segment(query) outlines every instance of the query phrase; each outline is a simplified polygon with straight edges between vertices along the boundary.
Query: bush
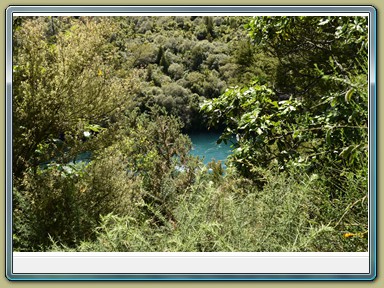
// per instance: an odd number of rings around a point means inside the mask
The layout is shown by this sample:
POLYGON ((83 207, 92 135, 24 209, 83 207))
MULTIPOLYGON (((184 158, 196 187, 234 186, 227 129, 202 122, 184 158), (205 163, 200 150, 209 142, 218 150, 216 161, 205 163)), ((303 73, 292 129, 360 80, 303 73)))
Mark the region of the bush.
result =
POLYGON ((177 80, 183 77, 184 71, 185 70, 183 66, 177 63, 173 63, 169 66, 168 71, 168 72, 173 79, 176 80, 177 80))
POLYGON ((35 167, 40 163, 47 161, 53 157, 65 157, 69 159, 79 153, 79 147, 82 143, 84 124, 99 125, 106 125, 109 119, 118 117, 126 109, 130 109, 133 105, 133 96, 137 88, 136 73, 125 73, 123 78, 119 78, 114 75, 119 56, 115 49, 110 46, 109 40, 112 30, 116 28, 115 24, 108 19, 99 19, 99 21, 70 19, 65 18, 71 25, 69 30, 59 31, 54 35, 49 37, 43 36, 50 31, 50 26, 42 16, 24 21, 22 26, 15 31, 15 39, 13 83, 13 134, 13 172, 15 176, 19 176, 29 167, 35 167))
MULTIPOLYGON (((315 174, 309 175, 304 173, 290 176, 286 173, 280 173, 274 166, 263 172, 266 184, 262 190, 257 189, 251 182, 238 176, 230 167, 227 176, 214 177, 204 169, 197 173, 195 181, 183 194, 169 194, 168 203, 174 203, 172 207, 173 218, 169 221, 157 207, 147 203, 143 205, 161 220, 161 224, 137 213, 137 217, 110 215, 104 217, 97 231, 97 240, 92 242, 84 242, 78 246, 76 251, 123 251, 132 252, 136 251, 167 252, 225 252, 338 252, 367 251, 367 231, 354 228, 354 223, 366 223, 367 212, 365 198, 359 198, 362 194, 352 187, 358 182, 350 183, 353 192, 347 194, 345 199, 339 202, 329 200, 326 186, 322 178, 315 174)), ((54 245, 52 250, 64 250, 60 246, 54 245)))

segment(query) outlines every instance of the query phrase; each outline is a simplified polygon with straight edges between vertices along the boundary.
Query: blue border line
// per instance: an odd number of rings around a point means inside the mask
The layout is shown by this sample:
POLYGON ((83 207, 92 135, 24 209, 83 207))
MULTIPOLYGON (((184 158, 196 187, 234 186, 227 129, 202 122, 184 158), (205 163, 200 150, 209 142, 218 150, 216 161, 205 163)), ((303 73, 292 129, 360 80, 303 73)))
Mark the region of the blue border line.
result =
POLYGON ((373 160, 373 172, 370 181, 373 185, 372 193, 373 190, 373 202, 370 203, 371 207, 373 210, 370 216, 375 216, 372 217, 373 223, 371 223, 374 229, 370 234, 372 238, 372 245, 374 248, 370 256, 370 257, 375 259, 371 262, 373 267, 371 267, 372 280, 377 277, 377 213, 377 147, 377 108, 378 110, 377 101, 377 36, 377 10, 374 8, 371 14, 371 19, 372 23, 371 28, 373 31, 369 37, 373 36, 370 42, 372 44, 371 51, 371 55, 373 54, 371 66, 375 68, 369 71, 372 72, 373 76, 372 87, 373 93, 369 95, 373 97, 373 104, 370 108, 373 115, 373 133, 369 134, 372 135, 373 147, 373 154, 371 159, 373 160))

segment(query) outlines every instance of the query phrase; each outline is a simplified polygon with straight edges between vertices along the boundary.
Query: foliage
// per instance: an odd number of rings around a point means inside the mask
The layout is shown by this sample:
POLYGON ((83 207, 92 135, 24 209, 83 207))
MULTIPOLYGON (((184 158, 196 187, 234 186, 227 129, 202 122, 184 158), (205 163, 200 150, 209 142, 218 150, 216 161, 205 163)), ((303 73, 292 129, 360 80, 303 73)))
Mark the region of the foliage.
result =
POLYGON ((80 152, 83 137, 87 135, 87 125, 108 125, 108 121, 132 105, 132 98, 131 94, 135 88, 134 80, 128 74, 123 78, 116 77, 114 73, 116 57, 116 52, 109 44, 108 39, 110 31, 115 26, 110 20, 88 21, 69 20, 72 25, 69 30, 59 31, 53 37, 45 36, 49 31, 49 24, 44 17, 27 21, 15 31, 14 39, 13 76, 13 133, 18 136, 13 138, 13 163, 14 173, 19 176, 26 167, 36 167, 40 163, 55 158, 62 157, 67 161, 80 152))
POLYGON ((16 17, 14 21, 13 97, 13 246, 19 251, 347 251, 367 251, 368 217, 367 209, 368 165, 367 19, 363 17, 159 17, 16 17), (224 167, 220 161, 205 165, 190 155, 191 141, 183 132, 208 128, 223 130, 221 142, 236 136, 233 153, 224 167))
MULTIPOLYGON (((254 17, 247 25, 250 36, 255 42, 263 47, 265 51, 277 57, 279 64, 277 70, 275 89, 282 94, 291 94, 305 98, 310 106, 312 98, 316 103, 324 92, 328 90, 330 83, 319 74, 315 66, 326 75, 334 75, 333 63, 341 68, 342 76, 356 68, 358 73, 364 73, 365 61, 367 57, 368 41, 368 17, 348 17, 344 16, 312 17, 303 16, 293 17, 286 16, 278 17, 270 17, 254 17)), ((339 87, 334 87, 340 91, 339 87)))
POLYGON ((95 150, 90 163, 80 162, 63 165, 52 163, 37 169, 37 174, 29 170, 15 186, 22 190, 14 190, 14 216, 16 220, 14 229, 15 245, 19 249, 45 249, 52 239, 69 247, 75 247, 81 241, 94 239, 96 226, 100 224, 101 216, 113 213, 122 217, 136 217, 140 213, 146 220, 150 219, 161 226, 173 220, 172 209, 176 198, 184 193, 193 183, 198 162, 188 154, 190 147, 190 140, 184 135, 180 134, 180 123, 175 117, 163 115, 158 111, 153 110, 152 115, 143 114, 139 116, 133 112, 129 117, 119 125, 130 125, 131 129, 124 132, 119 128, 112 145, 95 150))
MULTIPOLYGON (((302 95, 293 94, 287 99, 280 101, 274 91, 265 85, 260 85, 257 81, 251 83, 249 87, 227 89, 225 93, 218 98, 205 101, 200 108, 211 116, 210 124, 219 123, 224 123, 227 127, 222 139, 235 134, 239 140, 233 157, 235 165, 248 177, 254 174, 253 168, 262 165, 266 166, 272 161, 277 161, 281 170, 286 169, 287 165, 306 165, 309 169, 316 165, 326 166, 332 163, 358 169, 366 163, 367 155, 368 106, 367 79, 367 59, 365 50, 359 48, 355 65, 347 68, 337 61, 341 56, 335 52, 330 56, 328 50, 312 53, 319 60, 326 56, 325 60, 319 64, 315 63, 305 68, 327 85, 328 89, 312 84, 319 94, 310 98, 308 94, 302 95), (322 69, 326 64, 329 68, 327 72, 322 69)), ((253 37, 265 37, 260 40, 268 43, 268 48, 279 54, 282 48, 288 49, 296 39, 291 40, 292 33, 297 32, 304 28, 304 23, 309 26, 305 29, 316 31, 320 29, 326 29, 325 24, 315 17, 306 17, 292 18, 288 17, 274 18, 264 17, 253 20, 250 25, 253 37), (257 31, 263 25, 263 33, 257 31)), ((350 42, 340 36, 334 45, 351 49, 350 42)), ((302 60, 290 58, 290 62, 283 67, 303 64, 302 60)), ((296 53, 304 53, 308 47, 304 46, 296 53)), ((305 80, 298 87, 305 88, 305 80)), ((366 30, 360 30, 363 38, 366 30)), ((315 34, 317 40, 321 39, 320 35, 315 34)), ((295 74, 295 81, 301 78, 295 74)), ((353 32, 345 33, 346 37, 353 32)), ((328 20, 334 24, 338 22, 328 20)), ((340 30, 335 28, 335 33, 340 30)))
POLYGON ((238 38, 244 38, 243 44, 250 45, 244 29, 236 29, 248 21, 250 17, 236 17, 232 19, 228 17, 145 17, 116 17, 114 23, 122 28, 118 31, 114 30, 111 45, 116 48, 120 57, 120 66, 126 70, 134 68, 142 70, 139 77, 141 89, 136 98, 142 111, 146 111, 153 105, 159 105, 166 108, 170 114, 181 117, 184 124, 184 130, 190 131, 197 130, 202 126, 193 124, 200 123, 204 120, 198 109, 199 99, 218 97, 230 83, 245 83, 255 75, 252 71, 269 81, 268 77, 260 69, 274 69, 276 64, 262 52, 258 53, 256 59, 247 65, 247 73, 243 73, 236 63, 241 57, 240 48, 235 44, 238 38), (183 100, 177 95, 169 94, 166 90, 171 85, 175 86, 177 84, 185 88, 183 100), (159 87, 163 92, 156 95, 156 99, 148 95, 147 91, 151 91, 154 86, 159 87), (234 64, 237 69, 226 69, 227 64, 234 64))
MULTIPOLYGON (((304 174, 295 177, 280 173, 276 168, 263 171, 267 182, 262 190, 258 190, 252 183, 234 174, 228 175, 225 181, 214 183, 210 178, 210 174, 205 171, 200 172, 194 185, 180 197, 169 199, 169 203, 176 202, 173 209, 174 221, 164 221, 165 225, 156 225, 139 213, 134 217, 109 214, 103 217, 97 232, 96 241, 85 241, 76 247, 76 251, 135 252, 139 251, 156 252, 221 252, 225 251, 238 252, 301 252, 334 251, 342 252, 355 251, 366 251, 366 231, 357 229, 356 222, 363 225, 367 218, 364 208, 367 199, 360 199, 348 205, 346 209, 339 209, 346 204, 338 201, 329 202, 327 191, 321 179, 315 174, 308 176, 304 174)), ((73 251, 73 249, 53 243, 50 251, 73 251)), ((356 193, 355 183, 350 183, 348 193, 356 193)))
MULTIPOLYGON (((366 199, 367 195, 368 137, 368 87, 367 78, 368 72, 367 45, 367 19, 363 17, 255 17, 247 26, 254 41, 279 60, 278 72, 276 76, 276 86, 261 85, 260 81, 252 81, 249 86, 230 88, 218 98, 205 101, 201 106, 202 111, 208 114, 210 125, 224 124, 226 128, 220 140, 225 141, 234 134, 238 140, 231 162, 242 175, 250 179, 260 187, 268 184, 263 167, 269 167, 276 164, 281 172, 321 175, 322 183, 330 192, 325 192, 318 205, 324 215, 328 213, 333 205, 348 215, 352 207, 358 211, 353 225, 342 216, 334 214, 328 220, 314 223, 333 223, 333 227, 339 229, 342 223, 346 231, 356 230, 346 235, 365 235, 368 230, 366 199), (335 226, 334 218, 340 219, 335 226)), ((332 246, 338 241, 332 235, 332 246)), ((366 243, 364 239, 359 244, 366 243)))
POLYGON ((302 101, 295 99, 280 101, 273 100, 274 92, 264 85, 260 85, 255 82, 249 87, 228 89, 223 95, 218 98, 207 101, 201 106, 201 110, 211 115, 210 124, 225 123, 226 129, 221 138, 225 140, 236 134, 238 141, 232 157, 234 165, 248 177, 256 176, 254 167, 266 166, 273 161, 279 163, 280 169, 285 170, 288 165, 296 165, 313 166, 315 162, 329 165, 325 163, 337 163, 344 165, 359 167, 365 163, 367 155, 363 152, 367 149, 367 95, 363 94, 357 95, 347 103, 342 95, 334 94, 334 97, 325 96, 315 109, 308 111, 304 110, 302 101))
POLYGON ((113 73, 120 68, 116 63, 118 56, 115 49, 109 45, 110 32, 116 27, 109 19, 90 20, 65 17, 60 20, 43 18, 27 18, 17 26, 14 33, 13 84, 13 144, 14 216, 15 222, 14 233, 16 249, 44 249, 49 241, 49 236, 69 245, 74 245, 81 239, 90 239, 100 214, 113 210, 120 191, 112 189, 112 193, 93 187, 88 191, 88 187, 94 176, 91 171, 85 172, 88 167, 72 161, 82 152, 96 150, 102 143, 104 138, 108 138, 108 129, 124 110, 133 106, 132 94, 136 85, 132 74, 127 73, 119 78, 113 73))

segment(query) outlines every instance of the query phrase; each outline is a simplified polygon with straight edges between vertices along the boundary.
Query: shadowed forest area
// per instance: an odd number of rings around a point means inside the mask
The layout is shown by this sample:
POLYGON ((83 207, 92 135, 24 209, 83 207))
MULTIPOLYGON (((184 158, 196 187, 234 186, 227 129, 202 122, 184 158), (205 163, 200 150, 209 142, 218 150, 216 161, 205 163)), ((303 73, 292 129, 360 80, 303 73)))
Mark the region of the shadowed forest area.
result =
POLYGON ((13 247, 14 251, 124 251, 183 252, 238 251, 247 252, 368 251, 368 17, 340 16, 251 17, 229 16, 47 17, 14 17, 13 22, 13 247), (220 133, 219 143, 233 140, 233 152, 224 163, 213 161, 205 165, 200 157, 192 156, 189 134, 202 131, 220 133))

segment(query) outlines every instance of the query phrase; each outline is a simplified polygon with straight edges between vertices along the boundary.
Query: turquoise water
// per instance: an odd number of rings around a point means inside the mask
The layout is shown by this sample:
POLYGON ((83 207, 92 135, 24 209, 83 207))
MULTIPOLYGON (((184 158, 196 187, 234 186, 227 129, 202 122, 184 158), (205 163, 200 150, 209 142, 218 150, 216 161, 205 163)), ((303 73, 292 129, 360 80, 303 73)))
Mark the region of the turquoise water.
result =
POLYGON ((220 133, 201 132, 203 133, 195 133, 187 135, 192 139, 192 146, 191 155, 198 156, 203 159, 205 165, 213 160, 218 161, 220 160, 223 164, 226 159, 232 152, 231 146, 233 142, 228 141, 226 145, 223 141, 218 145, 216 141, 220 138, 220 133))
MULTIPOLYGON (((224 167, 226 167, 224 163, 229 155, 233 152, 232 151, 231 145, 235 142, 235 138, 229 140, 226 145, 223 141, 219 144, 216 143, 220 136, 220 133, 208 132, 203 132, 199 133, 192 133, 188 135, 192 142, 192 149, 190 153, 194 156, 198 156, 202 159, 204 164, 207 164, 213 160, 217 161, 221 161, 224 167)), ((76 156, 73 160, 69 162, 66 166, 70 167, 83 164, 88 164, 91 159, 91 152, 87 151, 76 156)), ((41 164, 41 168, 45 169, 46 168, 51 165, 56 165, 55 161, 53 158, 52 160, 41 164)))

